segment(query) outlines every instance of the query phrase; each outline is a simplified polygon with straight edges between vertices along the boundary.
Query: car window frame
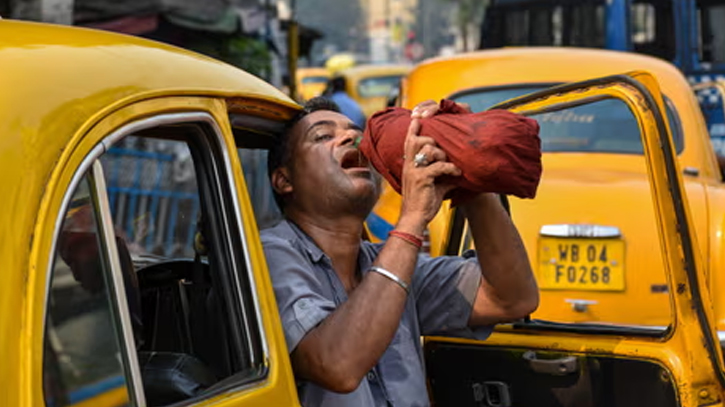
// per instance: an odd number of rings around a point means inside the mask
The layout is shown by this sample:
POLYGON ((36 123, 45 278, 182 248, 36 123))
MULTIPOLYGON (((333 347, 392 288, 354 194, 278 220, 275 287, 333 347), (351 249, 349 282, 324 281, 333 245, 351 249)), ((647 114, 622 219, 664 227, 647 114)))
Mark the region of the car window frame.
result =
MULTIPOLYGON (((451 94, 447 98, 455 101, 459 97, 485 92, 532 87, 541 87, 541 89, 530 93, 536 93, 555 86, 562 86, 567 82, 532 82, 530 83, 522 83, 502 85, 474 87, 455 92, 451 94)), ((662 94, 665 104, 666 109, 665 113, 668 119, 668 124, 672 127, 676 127, 672 131, 673 141, 675 141, 676 153, 678 155, 682 154, 686 147, 684 134, 682 128, 681 121, 677 108, 672 100, 664 94, 662 94)), ((600 152, 603 154, 630 154, 628 153, 620 153, 600 152)), ((501 101, 492 106, 496 106, 506 101, 501 101)), ((568 153, 566 152, 549 152, 552 153, 568 153)), ((593 154, 599 152, 589 152, 593 154)))
MULTIPOLYGON (((102 249, 99 254, 106 267, 103 268, 103 273, 111 274, 106 276, 111 315, 115 328, 120 323, 121 329, 115 329, 114 334, 120 347, 121 361, 124 377, 124 383, 129 399, 129 406, 146 406, 142 385, 140 370, 137 358, 128 357, 130 348, 135 353, 133 334, 128 308, 125 303, 126 297, 116 243, 113 233, 113 225, 111 221, 109 230, 110 211, 104 210, 108 205, 102 168, 96 158, 104 149, 99 145, 92 149, 76 170, 66 190, 55 224, 50 253, 55 257, 65 216, 70 208, 73 196, 85 178, 90 186, 89 195, 97 230, 99 243, 102 249), (101 192, 98 188, 104 188, 101 192)), ((49 301, 52 289, 55 260, 50 260, 48 266, 43 306, 43 343, 47 340, 48 331, 49 301)), ((44 389, 44 405, 46 405, 47 396, 44 389)), ((45 365, 43 365, 43 376, 45 373, 45 365)), ((43 362, 46 356, 44 352, 43 362)))
MULTIPOLYGON (((131 119, 107 134, 86 154, 74 171, 70 182, 65 191, 56 218, 51 245, 51 253, 55 253, 64 216, 70 205, 73 194, 85 175, 91 170, 94 177, 104 176, 100 159, 114 144, 127 136, 166 125, 186 125, 205 124, 210 131, 203 131, 207 143, 213 142, 215 151, 209 151, 206 158, 212 160, 219 184, 211 188, 216 190, 218 203, 225 209, 225 237, 236 237, 244 253, 239 254, 239 248, 229 247, 229 253, 235 260, 230 275, 237 284, 234 288, 235 305, 240 307, 242 320, 247 326, 244 332, 250 337, 245 341, 248 345, 246 354, 250 357, 250 366, 255 366, 257 373, 243 381, 231 380, 241 373, 249 374, 248 367, 220 381, 214 389, 199 396, 182 401, 179 405, 194 404, 233 390, 238 392, 256 386, 269 379, 269 345, 261 313, 257 282, 254 276, 248 237, 245 229, 237 189, 237 182, 231 162, 229 150, 219 123, 210 112, 203 110, 191 110, 176 113, 162 112, 146 117, 131 119), (239 285, 241 281, 246 281, 245 293, 239 285), (251 307, 245 306, 245 296, 249 297, 246 301, 251 307)), ((108 242, 108 236, 114 233, 112 216, 105 186, 106 178, 102 178, 100 183, 94 181, 93 196, 99 203, 99 236, 104 239, 104 256, 110 258, 109 265, 112 275, 114 314, 120 320, 123 339, 121 350, 124 368, 128 365, 129 369, 124 371, 131 405, 146 406, 144 390, 133 340, 133 334, 115 239, 108 242)), ((43 304, 43 341, 45 339, 51 282, 49 277, 46 282, 43 304)), ((47 277, 52 276, 53 264, 50 260, 46 272, 47 277)), ((234 337, 237 346, 244 344, 234 337)), ((225 244, 232 245, 232 238, 225 244)))
MULTIPOLYGON (((614 75, 558 86, 504 102, 490 108, 511 110, 520 114, 542 113, 554 108, 554 104, 566 107, 567 103, 576 104, 576 100, 556 102, 557 98, 579 93, 582 99, 594 97, 585 95, 589 89, 602 89, 612 83, 621 83, 622 92, 632 93, 629 104, 641 106, 634 112, 639 122, 641 114, 652 115, 652 121, 643 123, 649 125, 642 134, 645 147, 648 170, 655 203, 655 210, 659 218, 659 234, 666 260, 664 267, 668 270, 668 285, 672 293, 671 302, 674 313, 671 325, 662 340, 672 340, 676 336, 686 341, 702 344, 720 387, 725 387, 725 372, 722 368, 723 363, 712 311, 712 302, 709 295, 703 261, 696 249, 694 226, 685 195, 685 189, 667 119, 663 114, 664 103, 657 80, 652 74, 642 71, 635 71, 624 74, 614 75), (699 328, 695 330, 685 328, 696 324, 699 328), (680 318, 686 318, 684 326, 680 318), (657 172, 658 166, 662 173, 657 172)), ((585 329, 569 327, 538 326, 525 322, 518 324, 519 328, 548 331, 596 333, 585 329)), ((631 335, 636 334, 619 328, 619 334, 631 335)), ((602 334, 618 334, 613 330, 605 329, 602 334)))

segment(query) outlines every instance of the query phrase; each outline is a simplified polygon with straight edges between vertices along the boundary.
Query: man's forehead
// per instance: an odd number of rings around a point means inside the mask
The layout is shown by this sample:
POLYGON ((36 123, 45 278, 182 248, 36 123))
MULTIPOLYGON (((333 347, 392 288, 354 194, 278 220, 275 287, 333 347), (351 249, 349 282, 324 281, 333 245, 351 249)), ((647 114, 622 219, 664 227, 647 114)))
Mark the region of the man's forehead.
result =
POLYGON ((342 114, 331 110, 319 110, 306 115, 298 122, 295 130, 305 133, 311 128, 316 125, 323 124, 334 124, 345 127, 349 126, 352 122, 349 118, 342 114))

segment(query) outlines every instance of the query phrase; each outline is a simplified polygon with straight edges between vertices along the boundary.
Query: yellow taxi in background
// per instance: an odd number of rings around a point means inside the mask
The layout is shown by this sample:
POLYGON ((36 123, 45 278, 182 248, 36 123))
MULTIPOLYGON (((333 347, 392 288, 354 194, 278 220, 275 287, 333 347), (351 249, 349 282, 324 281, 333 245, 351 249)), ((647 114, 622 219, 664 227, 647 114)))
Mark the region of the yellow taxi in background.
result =
MULTIPOLYGON (((249 193, 252 184, 239 157, 271 145, 300 107, 271 86, 235 68, 196 54, 145 40, 100 31, 2 20, 0 24, 0 135, 0 243, 0 406, 16 407, 299 406, 296 387, 249 193)), ((725 386, 705 274, 685 200, 681 172, 663 113, 665 109, 655 78, 640 72, 569 85, 510 103, 505 108, 535 117, 613 99, 627 105, 645 147, 643 156, 656 224, 655 231, 671 316, 664 331, 633 327, 531 322, 499 326, 487 341, 432 337, 424 338, 430 401, 434 405, 515 406, 697 406, 722 404, 725 386)))
MULTIPOLYGON (((611 323, 635 325, 665 326, 672 315, 662 254, 658 247, 661 238, 656 231, 657 222, 637 126, 628 113, 630 109, 610 98, 602 103, 579 106, 537 116, 541 128, 543 173, 537 197, 531 201, 510 198, 511 214, 523 238, 541 290, 541 304, 533 318, 582 323, 611 323)), ((699 243, 698 249, 707 260, 708 281, 713 290, 719 330, 725 330, 725 299, 715 288, 725 285, 725 250, 723 232, 725 217, 725 187, 696 98, 683 75, 669 63, 642 55, 601 50, 538 48, 522 48, 479 52, 422 62, 411 71, 401 92, 402 106, 410 108, 424 100, 447 98, 470 104, 474 111, 486 110, 505 100, 565 83, 635 70, 647 70, 661 83, 665 112, 684 178, 686 193, 699 243)), ((433 255, 458 252, 471 247, 462 216, 445 207, 430 226, 431 251, 433 255)), ((367 222, 373 236, 382 238, 397 219, 398 195, 388 188, 367 222)))
POLYGON ((0 405, 18 407, 43 406, 86 407, 188 405, 298 405, 295 384, 238 151, 268 145, 300 107, 269 84, 232 66, 180 49, 137 38, 86 29, 0 20, 0 140, 0 270, 0 405))
POLYGON ((308 100, 314 97, 319 96, 323 93, 327 86, 330 75, 329 71, 325 68, 317 67, 309 67, 305 68, 298 68, 296 73, 297 81, 297 89, 299 98, 303 101, 308 100))
POLYGON ((385 108, 388 100, 392 94, 396 94, 399 88, 401 80, 410 70, 412 66, 406 65, 383 65, 366 64, 355 66, 341 71, 337 73, 346 79, 346 90, 349 95, 358 102, 362 109, 365 116, 369 118, 373 114, 378 111, 385 108))

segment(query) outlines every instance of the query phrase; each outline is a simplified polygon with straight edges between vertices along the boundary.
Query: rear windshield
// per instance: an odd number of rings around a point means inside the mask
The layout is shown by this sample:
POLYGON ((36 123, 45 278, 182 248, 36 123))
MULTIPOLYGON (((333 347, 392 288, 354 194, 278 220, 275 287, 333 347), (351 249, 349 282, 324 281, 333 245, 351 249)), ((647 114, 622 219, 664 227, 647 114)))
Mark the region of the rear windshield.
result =
POLYGON ((328 78, 324 76, 309 76, 311 77, 306 77, 301 80, 301 83, 305 84, 326 83, 328 80, 328 78))
POLYGON ((399 86, 402 75, 390 75, 388 76, 372 77, 361 80, 358 85, 358 93, 360 96, 365 98, 370 97, 389 97, 399 86))
MULTIPOLYGON (((618 99, 607 99, 598 103, 588 104, 554 112, 538 115, 543 152, 582 152, 628 154, 643 154, 643 147, 637 121, 627 105, 618 99)), ((498 88, 487 88, 465 91, 451 97, 455 101, 469 104, 474 112, 480 112, 506 100, 544 89, 550 85, 498 88)), ((666 100, 666 110, 677 153, 681 152, 684 147, 677 115, 671 102, 666 100)))

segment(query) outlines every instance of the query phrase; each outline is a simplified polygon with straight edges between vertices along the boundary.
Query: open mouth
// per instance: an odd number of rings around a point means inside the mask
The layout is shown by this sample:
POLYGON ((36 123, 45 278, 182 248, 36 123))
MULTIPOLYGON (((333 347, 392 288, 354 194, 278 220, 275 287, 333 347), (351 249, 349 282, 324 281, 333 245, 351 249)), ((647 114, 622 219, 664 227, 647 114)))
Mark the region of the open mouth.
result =
POLYGON ((368 161, 360 151, 356 149, 352 150, 352 149, 344 153, 340 159, 340 164, 343 169, 350 169, 355 168, 364 169, 368 169, 368 161))

